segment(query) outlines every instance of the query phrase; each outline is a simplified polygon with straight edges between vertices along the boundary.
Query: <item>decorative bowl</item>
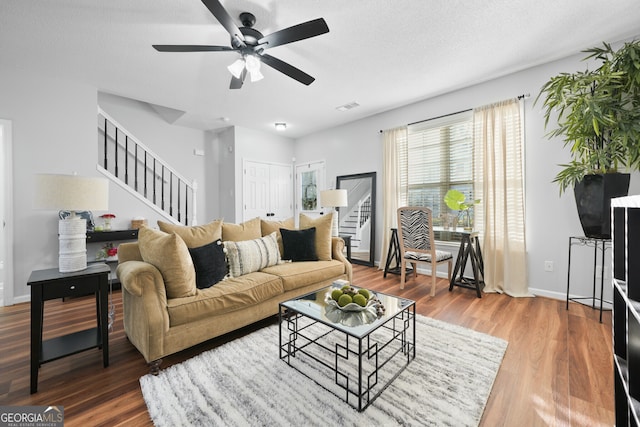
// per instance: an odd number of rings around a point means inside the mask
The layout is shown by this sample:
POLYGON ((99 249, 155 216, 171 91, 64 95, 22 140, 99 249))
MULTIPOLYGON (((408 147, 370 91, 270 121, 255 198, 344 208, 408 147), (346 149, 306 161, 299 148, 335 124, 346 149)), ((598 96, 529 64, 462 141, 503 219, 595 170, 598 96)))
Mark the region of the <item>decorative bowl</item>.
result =
POLYGON ((343 307, 339 306, 338 302, 332 299, 330 293, 325 297, 325 301, 327 305, 335 308, 341 311, 346 312, 359 312, 364 311, 374 306, 380 302, 375 300, 372 295, 368 301, 366 306, 361 306, 358 304, 353 302, 348 304, 343 307))

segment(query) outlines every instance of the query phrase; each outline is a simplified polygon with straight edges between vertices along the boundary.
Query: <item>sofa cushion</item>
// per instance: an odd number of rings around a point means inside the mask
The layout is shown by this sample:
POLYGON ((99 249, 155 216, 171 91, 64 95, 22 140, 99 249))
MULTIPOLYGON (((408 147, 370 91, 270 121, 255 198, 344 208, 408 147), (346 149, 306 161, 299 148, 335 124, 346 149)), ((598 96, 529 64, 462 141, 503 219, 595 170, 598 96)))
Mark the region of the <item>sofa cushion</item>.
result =
POLYGON ((299 219, 299 229, 307 229, 312 227, 316 227, 316 252, 319 260, 324 260, 328 261, 332 259, 332 247, 331 243, 332 235, 332 223, 333 213, 328 213, 330 214, 323 215, 317 218, 312 218, 303 214, 300 214, 299 219))
POLYGON ((316 227, 312 227, 304 230, 293 230, 281 229, 282 240, 284 249, 283 259, 294 261, 317 261, 318 259, 316 248, 316 227))
POLYGON ((230 278, 221 282, 216 285, 206 289, 198 290, 195 296, 169 300, 167 304, 170 324, 171 327, 192 322, 204 318, 210 318, 217 315, 237 310, 250 310, 252 306, 284 293, 282 281, 279 277, 261 272, 254 272, 239 278, 230 278))
POLYGON ((185 243, 177 234, 168 234, 158 230, 154 230, 148 227, 140 227, 138 237, 140 253, 144 261, 153 265, 159 270, 163 277, 168 298, 178 298, 196 295, 196 288, 195 271, 192 259, 185 243))
POLYGON ((196 277, 196 288, 203 289, 212 286, 222 280, 228 274, 228 268, 226 256, 222 242, 219 238, 214 242, 195 248, 189 248, 189 252, 192 258, 194 265, 196 277))
POLYGON ((261 231, 263 237, 272 233, 272 232, 276 232, 276 236, 278 241, 278 245, 280 250, 281 258, 284 254, 284 251, 280 229, 284 228, 285 229, 291 230, 295 229, 295 221, 293 217, 282 221, 266 221, 261 219, 261 231))
POLYGON ((186 226, 174 224, 158 220, 157 223, 160 230, 170 234, 170 233, 174 233, 180 236, 189 249, 203 246, 222 238, 222 220, 216 220, 204 225, 194 226, 186 226))
POLYGON ((225 241, 224 245, 227 252, 227 257, 229 265, 229 271, 232 277, 239 277, 246 274, 257 271, 280 262, 280 255, 275 232, 267 236, 251 240, 241 241, 225 241))
POLYGON ((222 239, 224 242, 229 241, 243 241, 255 239, 262 237, 260 219, 261 218, 257 217, 253 219, 240 224, 226 223, 225 221, 222 226, 222 239))
POLYGON ((335 260, 330 261, 311 261, 284 263, 263 269, 261 272, 271 274, 280 277, 285 291, 289 291, 325 281, 334 280, 345 274, 345 266, 342 262, 335 260))

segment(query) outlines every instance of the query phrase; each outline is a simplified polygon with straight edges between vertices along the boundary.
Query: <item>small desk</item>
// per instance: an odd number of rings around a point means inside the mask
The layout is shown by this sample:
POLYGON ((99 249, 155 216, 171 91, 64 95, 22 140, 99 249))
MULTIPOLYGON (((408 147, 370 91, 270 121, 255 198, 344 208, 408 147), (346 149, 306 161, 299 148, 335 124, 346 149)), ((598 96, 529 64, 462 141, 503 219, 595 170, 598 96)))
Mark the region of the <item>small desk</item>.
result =
MULTIPOLYGON (((402 266, 401 253, 399 239, 397 232, 397 228, 391 228, 391 234, 387 256, 383 276, 385 279, 388 273, 397 274, 397 275, 401 274, 401 264, 402 266), (391 268, 392 260, 395 260, 395 267, 391 268)), ((412 272, 413 268, 409 266, 409 263, 407 263, 406 268, 406 272, 412 272)))
POLYGON ((104 368, 109 365, 108 339, 108 299, 110 266, 104 264, 92 264, 86 269, 78 272, 68 273, 60 273, 57 268, 33 271, 29 278, 28 284, 31 288, 31 372, 30 393, 37 392, 39 368, 41 364, 96 347, 102 348, 104 368), (42 338, 44 306, 45 301, 59 298, 90 295, 92 292, 96 298, 97 327, 53 338, 43 342, 42 338))
POLYGON ((478 298, 482 298, 481 289, 485 286, 484 277, 484 267, 481 249, 479 242, 478 232, 465 232, 461 232, 461 240, 457 258, 453 273, 450 282, 449 291, 452 291, 454 286, 457 286, 475 290, 478 298), (471 262, 473 277, 469 278, 464 276, 464 271, 469 259, 471 262), (455 277, 459 274, 459 277, 455 277))

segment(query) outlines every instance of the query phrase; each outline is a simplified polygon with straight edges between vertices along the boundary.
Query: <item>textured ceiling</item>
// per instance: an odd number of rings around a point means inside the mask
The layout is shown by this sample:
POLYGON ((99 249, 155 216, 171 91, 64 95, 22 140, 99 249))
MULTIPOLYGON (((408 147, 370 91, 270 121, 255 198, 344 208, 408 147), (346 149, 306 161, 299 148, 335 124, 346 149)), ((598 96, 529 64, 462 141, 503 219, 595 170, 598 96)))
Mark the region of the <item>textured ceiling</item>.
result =
POLYGON ((535 0, 487 0, 481 1, 443 0, 274 0, 268 1, 226 0, 220 1, 233 18, 246 10, 257 17, 255 28, 265 34, 323 16, 331 30, 328 34, 271 49, 267 52, 303 70, 317 79, 307 87, 263 65, 264 80, 254 83, 246 82, 242 90, 228 90, 230 75, 226 68, 238 55, 230 52, 196 53, 156 53, 151 44, 204 44, 229 45, 229 36, 200 0, 58 0, 54 1, 0 0, 0 66, 31 70, 43 70, 51 75, 81 81, 103 91, 155 104, 158 111, 171 112, 176 124, 206 129, 237 125, 272 132, 274 122, 286 122, 290 125, 284 135, 295 138, 403 105, 564 57, 605 41, 614 42, 640 34, 640 3, 636 0, 535 0), (336 107, 355 101, 361 106, 343 113, 336 107))

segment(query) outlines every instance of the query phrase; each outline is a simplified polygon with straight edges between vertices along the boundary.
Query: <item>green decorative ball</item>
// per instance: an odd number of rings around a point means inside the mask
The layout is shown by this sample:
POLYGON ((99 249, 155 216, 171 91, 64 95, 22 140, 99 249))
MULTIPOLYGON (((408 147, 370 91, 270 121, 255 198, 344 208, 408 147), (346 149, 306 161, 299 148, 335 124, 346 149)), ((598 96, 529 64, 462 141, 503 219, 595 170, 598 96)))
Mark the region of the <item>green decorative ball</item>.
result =
POLYGON ((343 291, 339 289, 336 289, 332 291, 331 296, 333 300, 338 301, 341 296, 343 295, 343 291))
POLYGON ((358 290, 358 293, 362 295, 367 299, 365 300, 369 300, 370 296, 370 294, 368 290, 363 288, 358 290))
POLYGON ((343 307, 352 302, 353 302, 352 298, 350 295, 344 294, 339 298, 338 303, 339 307, 343 307))
POLYGON ((353 302, 363 307, 365 307, 367 304, 367 299, 364 295, 360 294, 358 294, 353 297, 353 302))

